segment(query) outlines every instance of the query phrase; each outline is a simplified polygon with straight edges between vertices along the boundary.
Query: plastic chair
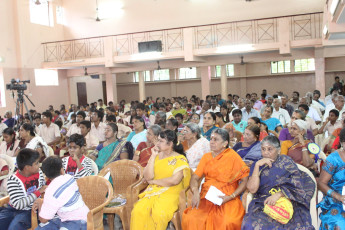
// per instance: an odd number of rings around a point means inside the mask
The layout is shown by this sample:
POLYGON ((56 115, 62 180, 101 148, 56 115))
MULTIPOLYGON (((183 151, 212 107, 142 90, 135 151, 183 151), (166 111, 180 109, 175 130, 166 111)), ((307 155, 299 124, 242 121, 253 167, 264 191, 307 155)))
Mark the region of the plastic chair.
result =
POLYGON ((79 191, 82 196, 83 200, 90 210, 87 217, 87 230, 104 230, 103 223, 103 217, 105 206, 109 203, 113 196, 113 191, 112 186, 109 181, 102 177, 98 176, 87 176, 89 177, 84 177, 77 180, 78 188, 79 186, 79 191))
MULTIPOLYGON (((317 194, 317 184, 316 180, 314 176, 310 171, 310 170, 303 166, 299 164, 295 164, 297 165, 299 170, 306 173, 314 182, 315 184, 315 189, 314 193, 310 202, 310 212, 312 221, 312 225, 313 225, 315 229, 317 229, 318 223, 318 218, 316 206, 317 202, 316 200, 317 194)), ((248 192, 246 208, 246 214, 248 211, 248 207, 253 198, 253 194, 249 193, 248 192)))
POLYGON ((134 161, 130 160, 120 160, 112 163, 108 165, 99 172, 98 176, 105 176, 109 171, 113 182, 114 195, 112 199, 119 196, 126 198, 126 204, 121 206, 107 207, 104 210, 104 212, 107 216, 108 221, 110 230, 114 230, 114 220, 115 214, 119 215, 121 219, 124 230, 129 229, 130 214, 133 208, 134 202, 137 198, 133 197, 132 188, 140 182, 142 181, 143 175, 143 169, 140 164, 134 161))
POLYGON ((91 164, 91 166, 93 171, 93 175, 98 175, 99 172, 97 164, 91 159, 92 166, 91 164))
POLYGON ((0 176, 0 180, 6 179, 7 178, 11 175, 12 175, 15 168, 15 164, 14 163, 13 158, 5 154, 0 154, 0 158, 1 158, 6 161, 9 169, 9 171, 8 175, 0 176))

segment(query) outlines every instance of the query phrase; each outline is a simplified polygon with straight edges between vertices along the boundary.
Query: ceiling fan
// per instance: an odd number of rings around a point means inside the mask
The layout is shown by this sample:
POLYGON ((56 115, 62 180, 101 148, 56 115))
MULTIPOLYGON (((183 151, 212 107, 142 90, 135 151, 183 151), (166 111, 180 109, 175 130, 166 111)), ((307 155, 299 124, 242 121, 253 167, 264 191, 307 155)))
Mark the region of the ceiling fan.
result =
POLYGON ((36 0, 35 3, 36 5, 40 5, 41 4, 40 0, 36 0))
POLYGON ((240 57, 241 59, 240 65, 244 65, 248 63, 244 62, 244 57, 242 56, 240 57))
POLYGON ((84 71, 84 76, 86 77, 87 76, 91 76, 92 77, 93 75, 97 75, 99 74, 95 72, 91 73, 88 73, 87 68, 88 67, 83 67, 84 71))
POLYGON ((158 60, 157 63, 158 65, 157 70, 161 70, 160 63, 158 60))
POLYGON ((96 0, 96 20, 95 18, 96 22, 100 22, 101 21, 99 17, 99 11, 98 4, 98 0, 96 0))

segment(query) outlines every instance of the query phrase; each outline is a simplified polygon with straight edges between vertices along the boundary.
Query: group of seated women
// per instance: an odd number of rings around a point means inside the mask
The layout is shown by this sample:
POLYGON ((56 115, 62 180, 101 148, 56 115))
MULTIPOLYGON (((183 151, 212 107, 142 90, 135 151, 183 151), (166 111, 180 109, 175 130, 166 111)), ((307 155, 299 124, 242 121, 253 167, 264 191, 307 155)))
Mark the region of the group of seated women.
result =
MULTIPOLYGON (((117 139, 117 124, 108 123, 105 130, 106 141, 101 143, 91 155, 100 170, 113 161, 124 159, 132 159, 139 162, 144 167, 144 178, 148 186, 139 196, 139 200, 134 206, 131 217, 131 229, 166 229, 174 214, 178 210, 180 192, 187 189, 192 195, 191 206, 184 210, 182 217, 182 229, 314 229, 310 212, 310 202, 315 192, 315 181, 306 173, 299 170, 297 164, 303 165, 318 177, 318 187, 324 194, 323 200, 317 205, 322 211, 320 218, 322 222, 321 229, 340 229, 345 226, 345 214, 344 210, 345 196, 341 194, 345 183, 345 128, 339 134, 341 148, 329 155, 319 173, 315 163, 315 156, 307 149, 310 142, 306 137, 307 125, 305 121, 298 119, 292 119, 289 131, 292 139, 280 142, 277 137, 269 135, 260 128, 260 122, 250 117, 241 140, 230 148, 232 126, 222 125, 225 129, 216 127, 216 119, 214 113, 205 113, 203 118, 206 125, 201 130, 197 124, 192 122, 185 125, 180 133, 167 129, 163 130, 160 125, 153 125, 147 128, 142 117, 133 117, 133 132, 125 139, 117 139), (275 206, 281 198, 286 198, 292 206, 293 216, 284 224, 264 212, 266 206, 275 206), (220 205, 209 200, 207 195, 212 186, 222 192, 220 205), (242 202, 247 191, 255 195, 246 211, 242 202)), ((4 142, 0 146, 9 156, 15 156, 20 146, 39 150, 44 158, 46 145, 35 134, 30 125, 23 124, 19 130, 20 142, 11 128, 3 131, 4 142)), ((2 166, 0 161, 1 176, 8 169, 2 166)))

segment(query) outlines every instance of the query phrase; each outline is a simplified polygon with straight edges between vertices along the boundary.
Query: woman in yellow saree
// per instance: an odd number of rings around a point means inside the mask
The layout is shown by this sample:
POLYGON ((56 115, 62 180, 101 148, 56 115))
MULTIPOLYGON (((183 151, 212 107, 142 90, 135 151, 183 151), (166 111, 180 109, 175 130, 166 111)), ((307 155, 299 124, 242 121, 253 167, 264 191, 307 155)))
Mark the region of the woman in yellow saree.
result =
POLYGON ((177 144, 177 137, 174 131, 168 130, 160 132, 156 146, 152 149, 152 154, 148 163, 144 170, 144 177, 149 185, 145 191, 139 195, 139 200, 134 206, 131 216, 131 230, 166 230, 167 226, 173 215, 178 209, 179 199, 179 195, 181 191, 189 186, 190 176, 191 178, 189 166, 186 159, 183 155, 183 147, 181 144, 177 144))

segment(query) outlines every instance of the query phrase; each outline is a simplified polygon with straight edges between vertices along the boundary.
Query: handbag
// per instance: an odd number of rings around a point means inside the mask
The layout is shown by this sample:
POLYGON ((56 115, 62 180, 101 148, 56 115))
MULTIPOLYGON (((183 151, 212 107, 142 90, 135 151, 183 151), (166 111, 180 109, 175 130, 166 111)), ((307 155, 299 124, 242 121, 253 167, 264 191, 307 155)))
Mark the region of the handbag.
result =
MULTIPOLYGON (((292 217, 293 215, 293 206, 290 200, 285 197, 281 197, 281 199, 280 197, 274 206, 273 206, 266 204, 263 211, 269 216, 277 221, 282 224, 287 224, 292 217)), ((272 188, 269 192, 272 195, 276 193, 282 191, 279 189, 272 188)))

